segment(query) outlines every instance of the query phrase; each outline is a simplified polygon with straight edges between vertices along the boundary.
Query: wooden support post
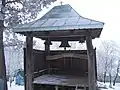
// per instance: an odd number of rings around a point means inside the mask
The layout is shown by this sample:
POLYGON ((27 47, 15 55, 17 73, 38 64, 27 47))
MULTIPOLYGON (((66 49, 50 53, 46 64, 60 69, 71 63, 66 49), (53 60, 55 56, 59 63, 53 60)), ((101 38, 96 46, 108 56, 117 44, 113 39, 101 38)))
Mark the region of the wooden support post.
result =
POLYGON ((26 66, 25 64, 26 68, 25 66, 26 71, 25 69, 26 73, 26 76, 25 74, 26 78, 26 85, 25 90, 33 90, 33 83, 32 85, 33 79, 33 72, 34 68, 33 55, 32 50, 33 52, 33 37, 31 35, 27 35, 29 36, 26 36, 26 66))
MULTIPOLYGON (((95 77, 97 81, 97 66, 96 55, 96 49, 95 47, 94 51, 95 63, 95 77)), ((96 83, 97 83, 97 82, 96 81, 96 83)))
MULTIPOLYGON (((48 39, 47 39, 44 44, 45 44, 45 59, 46 61, 46 56, 48 56, 50 52, 50 45, 52 44, 50 40, 48 39)), ((50 73, 50 65, 48 61, 47 62, 48 73, 50 73)))
POLYGON ((88 82, 89 90, 96 90, 96 84, 95 71, 95 62, 94 51, 92 43, 91 33, 89 32, 87 32, 86 39, 87 52, 88 58, 88 82))
POLYGON ((84 90, 86 90, 86 84, 84 87, 84 90))
POLYGON ((58 90, 58 86, 55 86, 55 90, 58 90))

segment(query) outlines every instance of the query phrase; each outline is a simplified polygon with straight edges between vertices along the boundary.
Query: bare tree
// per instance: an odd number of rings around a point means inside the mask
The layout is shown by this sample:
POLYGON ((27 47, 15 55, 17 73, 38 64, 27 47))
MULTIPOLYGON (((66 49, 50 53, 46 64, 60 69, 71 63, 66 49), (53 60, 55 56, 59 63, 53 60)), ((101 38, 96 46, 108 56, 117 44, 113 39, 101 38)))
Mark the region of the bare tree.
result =
POLYGON ((116 73, 115 77, 113 81, 113 86, 115 86, 116 80, 118 76, 120 69, 120 61, 119 59, 116 71, 116 73))
POLYGON ((117 46, 115 42, 113 41, 103 41, 101 46, 100 47, 97 51, 97 55, 98 61, 97 59, 98 69, 98 74, 102 75, 103 80, 104 84, 106 81, 106 77, 109 73, 110 79, 110 87, 111 85, 111 77, 112 71, 114 64, 113 66, 113 62, 116 56, 115 56, 117 52, 117 46))
POLYGON ((31 21, 29 20, 34 19, 36 18, 38 13, 42 10, 42 8, 46 7, 51 4, 51 2, 57 1, 55 0, 0 0, 0 78, 4 80, 5 83, 4 90, 7 90, 7 87, 6 72, 5 60, 4 53, 3 36, 3 31, 4 31, 6 26, 4 25, 10 26, 8 27, 24 22, 22 21, 26 22, 31 21))
POLYGON ((110 83, 109 87, 112 87, 112 75, 113 63, 114 65, 113 61, 115 60, 116 56, 112 55, 111 54, 109 65, 108 64, 109 70, 108 71, 109 75, 110 83))

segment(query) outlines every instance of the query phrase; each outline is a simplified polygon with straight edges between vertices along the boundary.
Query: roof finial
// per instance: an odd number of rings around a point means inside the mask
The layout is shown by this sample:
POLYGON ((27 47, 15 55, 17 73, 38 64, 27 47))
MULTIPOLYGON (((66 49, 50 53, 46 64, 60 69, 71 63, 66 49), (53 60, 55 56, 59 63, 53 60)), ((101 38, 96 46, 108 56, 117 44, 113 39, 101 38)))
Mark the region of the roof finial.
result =
POLYGON ((61 0, 60 3, 62 6, 63 2, 63 1, 61 0))

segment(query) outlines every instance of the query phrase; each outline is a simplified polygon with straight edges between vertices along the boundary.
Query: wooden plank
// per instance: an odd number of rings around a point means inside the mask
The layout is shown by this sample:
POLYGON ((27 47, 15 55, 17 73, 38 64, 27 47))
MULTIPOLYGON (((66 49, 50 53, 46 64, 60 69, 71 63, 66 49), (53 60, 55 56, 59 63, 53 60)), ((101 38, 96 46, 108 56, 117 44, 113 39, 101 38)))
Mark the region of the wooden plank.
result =
POLYGON ((95 71, 95 62, 94 51, 92 43, 91 33, 89 32, 87 32, 86 37, 86 44, 87 48, 88 62, 88 80, 89 90, 96 90, 96 84, 95 71))
POLYGON ((46 56, 46 60, 54 60, 66 57, 70 57, 82 59, 87 59, 87 55, 78 54, 72 53, 63 53, 61 54, 49 56, 46 56))
POLYGON ((61 74, 58 75, 54 74, 50 75, 52 74, 46 74, 35 78, 33 82, 35 84, 40 84, 38 85, 42 84, 47 85, 62 86, 67 86, 76 87, 74 86, 79 85, 79 87, 84 87, 84 86, 88 87, 88 78, 83 76, 84 77, 79 76, 67 75, 59 75, 61 74))
POLYGON ((26 71, 25 69, 26 73, 26 85, 25 89, 28 90, 33 90, 33 83, 32 85, 33 79, 33 74, 34 68, 33 55, 32 56, 33 52, 32 54, 33 46, 33 37, 30 35, 26 37, 26 66, 25 64, 26 68, 25 66, 26 71))

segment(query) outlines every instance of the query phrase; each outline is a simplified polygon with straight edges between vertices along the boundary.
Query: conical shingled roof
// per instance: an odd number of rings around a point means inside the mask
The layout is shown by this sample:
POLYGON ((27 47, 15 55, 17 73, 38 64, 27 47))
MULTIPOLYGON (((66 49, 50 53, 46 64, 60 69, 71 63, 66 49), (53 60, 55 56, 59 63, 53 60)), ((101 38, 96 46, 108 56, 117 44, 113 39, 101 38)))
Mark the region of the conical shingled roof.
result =
POLYGON ((36 31, 47 31, 60 30, 58 31, 63 30, 79 30, 83 29, 81 30, 86 29, 87 31, 87 29, 91 30, 89 29, 100 29, 100 31, 103 27, 104 23, 97 21, 85 18, 79 15, 71 6, 67 4, 68 5, 62 5, 53 7, 49 12, 44 15, 44 16, 37 20, 26 24, 19 25, 15 27, 13 27, 13 31, 16 32, 21 32, 36 31))

